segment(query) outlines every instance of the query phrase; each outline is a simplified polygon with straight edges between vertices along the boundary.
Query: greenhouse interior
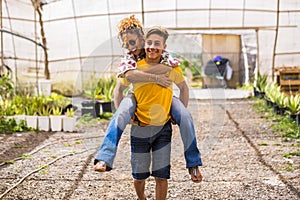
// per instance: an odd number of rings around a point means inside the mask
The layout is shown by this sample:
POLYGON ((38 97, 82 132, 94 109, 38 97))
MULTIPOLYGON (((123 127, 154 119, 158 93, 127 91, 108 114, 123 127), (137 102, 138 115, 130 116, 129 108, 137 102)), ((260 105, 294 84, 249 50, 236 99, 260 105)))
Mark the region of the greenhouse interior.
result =
MULTIPOLYGON (((106 126, 100 125, 105 133, 107 125, 118 113, 119 102, 115 98, 117 88, 121 87, 118 74, 125 55, 130 53, 124 46, 128 45, 120 35, 119 24, 125 18, 134 17, 140 22, 145 33, 153 27, 161 27, 167 30, 169 36, 166 42, 166 52, 176 60, 189 90, 189 104, 188 109, 194 119, 197 137, 205 156, 214 151, 213 145, 218 144, 217 140, 223 132, 230 132, 225 126, 234 123, 236 129, 255 151, 264 167, 269 169, 279 183, 272 183, 274 187, 264 196, 260 196, 258 191, 268 191, 264 186, 257 186, 257 191, 244 191, 245 199, 280 199, 279 188, 285 188, 282 194, 291 199, 299 199, 300 150, 300 27, 300 0, 150 0, 0 0, 1 15, 0 28, 1 47, 0 82, 0 138, 1 145, 5 143, 2 134, 39 132, 79 134, 83 127, 89 127, 81 121, 100 119, 90 124, 104 123, 100 121, 106 119, 106 126), (264 120, 254 132, 260 133, 269 131, 282 136, 291 143, 292 148, 282 162, 292 170, 287 173, 283 172, 275 166, 274 162, 264 158, 264 148, 271 147, 267 141, 252 141, 252 136, 247 136, 247 127, 242 119, 246 111, 230 110, 234 105, 247 105, 246 110, 258 109, 257 113, 264 112, 260 117, 253 118, 249 116, 249 126, 256 121, 264 120), (65 116, 56 123, 52 117, 56 115, 65 116), (48 125, 42 126, 42 117, 46 117, 48 125), (28 116, 35 116, 36 121, 30 121, 28 116), (65 118, 72 118, 69 127, 65 118), (202 114, 208 118, 202 120, 202 114), (234 115, 240 111, 240 116, 234 115), (206 131, 206 136, 200 134, 206 131), (255 104, 253 109, 250 105, 255 104)), ((93 199, 80 193, 80 190, 89 190, 82 185, 75 185, 85 178, 80 177, 73 188, 60 195, 53 188, 53 196, 47 196, 45 190, 43 194, 33 193, 23 193, 25 186, 8 189, 14 183, 0 184, 0 199, 7 195, 9 199, 46 199, 93 199)), ((201 184, 205 189, 199 193, 199 199, 230 199, 243 198, 243 190, 234 188, 237 195, 226 193, 226 187, 221 184, 219 194, 212 194, 209 184, 215 180, 205 179, 201 184)), ((119 199, 136 198, 134 189, 123 185, 123 190, 107 192, 109 187, 99 188, 100 193, 90 192, 101 199, 119 199)), ((176 190, 183 181, 180 176, 179 180, 167 195, 171 199, 186 199, 176 190)), ((173 84, 172 91, 184 104, 181 85, 173 84)), ((0 170, 9 165, 5 153, 1 154, 0 170)), ((132 120, 134 121, 142 103, 136 102, 136 111, 132 120)), ((90 142, 96 146, 100 144, 83 139, 86 148, 90 142)), ((105 174, 105 178, 113 184, 118 184, 105 174)), ((157 84, 160 74, 152 74, 157 84)), ((174 123, 181 124, 169 113, 174 123)), ((187 199, 196 199, 187 192, 187 199)), ((5 180, 7 175, 4 171, 1 180, 5 180)), ((135 81, 130 88, 135 91, 135 81)), ((204 176, 211 175, 204 169, 204 176)), ((279 157, 273 152, 274 160, 279 157)), ((173 108, 173 102, 169 107, 171 112, 173 108)), ((182 186, 186 192, 189 186, 182 186)), ((148 193, 147 198, 155 198, 148 193)), ((127 88, 122 94, 129 93, 127 88)), ((190 188, 200 187, 193 184, 190 188)))

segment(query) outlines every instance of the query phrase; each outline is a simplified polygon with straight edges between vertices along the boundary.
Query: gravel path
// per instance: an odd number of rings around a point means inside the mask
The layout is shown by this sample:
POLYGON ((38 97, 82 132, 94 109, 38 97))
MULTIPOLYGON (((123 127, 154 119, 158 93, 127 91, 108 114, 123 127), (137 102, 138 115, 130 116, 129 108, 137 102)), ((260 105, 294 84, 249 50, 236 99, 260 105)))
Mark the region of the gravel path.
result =
MULTIPOLYGON (((169 184, 168 199, 290 199, 300 199, 300 157, 294 156, 289 159, 284 158, 281 154, 290 152, 299 151, 299 144, 294 141, 283 142, 280 137, 273 134, 270 127, 272 122, 268 122, 251 108, 254 101, 248 100, 229 100, 225 101, 191 100, 189 107, 194 119, 197 132, 198 145, 201 151, 204 164, 201 168, 204 178, 202 183, 196 184, 191 181, 185 166, 183 154, 183 148, 177 126, 173 126, 171 177, 169 184)), ((102 122, 89 126, 80 126, 77 133, 69 133, 57 132, 34 149, 41 149, 25 159, 19 160, 14 164, 0 168, 0 195, 7 191, 27 175, 23 181, 4 195, 3 199, 11 200, 22 199, 72 199, 77 200, 88 199, 136 199, 132 182, 130 162, 130 147, 129 134, 130 126, 127 127, 120 142, 118 151, 113 170, 107 173, 97 173, 92 170, 93 164, 93 159, 98 147, 102 140, 107 123, 102 122), (49 166, 44 166, 51 162, 49 166)), ((154 179, 150 178, 146 183, 146 193, 148 199, 154 199, 154 179)))

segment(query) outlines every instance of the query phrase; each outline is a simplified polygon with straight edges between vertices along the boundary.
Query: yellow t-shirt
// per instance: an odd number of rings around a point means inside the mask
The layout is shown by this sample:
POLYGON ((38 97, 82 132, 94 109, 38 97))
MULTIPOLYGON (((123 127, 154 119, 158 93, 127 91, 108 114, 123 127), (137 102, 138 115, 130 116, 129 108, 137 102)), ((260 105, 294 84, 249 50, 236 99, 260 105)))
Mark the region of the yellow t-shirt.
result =
MULTIPOLYGON (((173 92, 172 88, 172 84, 167 88, 161 86, 155 83, 145 82, 140 82, 138 83, 134 83, 133 86, 134 93, 137 103, 137 108, 135 114, 139 121, 144 124, 148 125, 157 126, 161 126, 165 124, 170 118, 170 111, 172 100, 173 92)), ((184 80, 181 69, 178 67, 173 67, 171 71, 169 72, 169 76, 172 81, 177 84, 183 82, 184 80)), ((144 59, 137 62, 137 69, 144 70, 152 66, 148 65, 144 59)), ((127 85, 131 84, 123 78, 123 84, 127 85)))

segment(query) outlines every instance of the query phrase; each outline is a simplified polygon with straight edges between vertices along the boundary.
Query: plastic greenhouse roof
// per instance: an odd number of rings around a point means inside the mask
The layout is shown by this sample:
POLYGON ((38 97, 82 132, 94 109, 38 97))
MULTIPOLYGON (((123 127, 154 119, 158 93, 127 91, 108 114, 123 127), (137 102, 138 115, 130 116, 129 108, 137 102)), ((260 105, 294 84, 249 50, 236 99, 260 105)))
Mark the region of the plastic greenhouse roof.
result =
MULTIPOLYGON (((133 14, 144 23, 145 28, 157 25, 167 27, 174 36, 182 34, 189 38, 190 34, 200 35, 199 43, 201 42, 201 34, 222 34, 229 33, 249 36, 248 45, 254 47, 258 44, 258 51, 251 49, 252 53, 258 52, 260 70, 270 74, 273 66, 296 66, 300 61, 300 42, 299 38, 300 32, 300 0, 283 0, 277 7, 277 0, 262 1, 258 0, 204 0, 200 1, 188 0, 153 0, 149 1, 145 0, 91 0, 87 1, 81 0, 47 0, 41 11, 47 44, 48 59, 52 80, 62 80, 67 72, 72 80, 84 77, 78 74, 86 71, 89 75, 95 71, 98 73, 115 71, 120 57, 124 52, 117 37, 117 24, 123 18, 133 14), (277 8, 279 8, 278 33, 276 42, 277 8), (276 43, 275 58, 273 64, 274 47, 276 43), (258 42, 255 41, 258 36, 258 42)), ((16 34, 22 35, 23 38, 6 32, 2 32, 4 62, 14 70, 16 75, 20 77, 28 72, 30 68, 39 68, 39 73, 43 73, 45 55, 43 49, 28 39, 35 41, 39 44, 43 44, 38 13, 34 12, 33 4, 26 0, 11 0, 2 2, 2 25, 1 29, 16 34)), ((201 44, 199 44, 199 51, 201 51, 201 44)), ((176 38, 171 41, 176 43, 176 38)), ((189 49, 184 47, 181 49, 189 49)))

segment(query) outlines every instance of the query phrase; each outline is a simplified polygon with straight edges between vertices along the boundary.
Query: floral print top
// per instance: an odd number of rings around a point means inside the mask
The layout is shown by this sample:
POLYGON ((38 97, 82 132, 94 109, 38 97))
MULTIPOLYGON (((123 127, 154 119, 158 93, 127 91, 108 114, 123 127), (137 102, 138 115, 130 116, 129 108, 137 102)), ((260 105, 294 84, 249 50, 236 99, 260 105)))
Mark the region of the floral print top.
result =
MULTIPOLYGON (((124 78, 125 73, 130 70, 134 70, 137 69, 137 62, 145 57, 144 53, 143 56, 139 56, 137 57, 130 53, 127 53, 121 60, 121 62, 118 69, 118 73, 117 74, 118 78, 124 78)), ((164 64, 167 66, 174 67, 179 65, 180 63, 178 59, 177 58, 173 58, 167 51, 164 51, 162 54, 161 60, 160 64, 164 64)))

